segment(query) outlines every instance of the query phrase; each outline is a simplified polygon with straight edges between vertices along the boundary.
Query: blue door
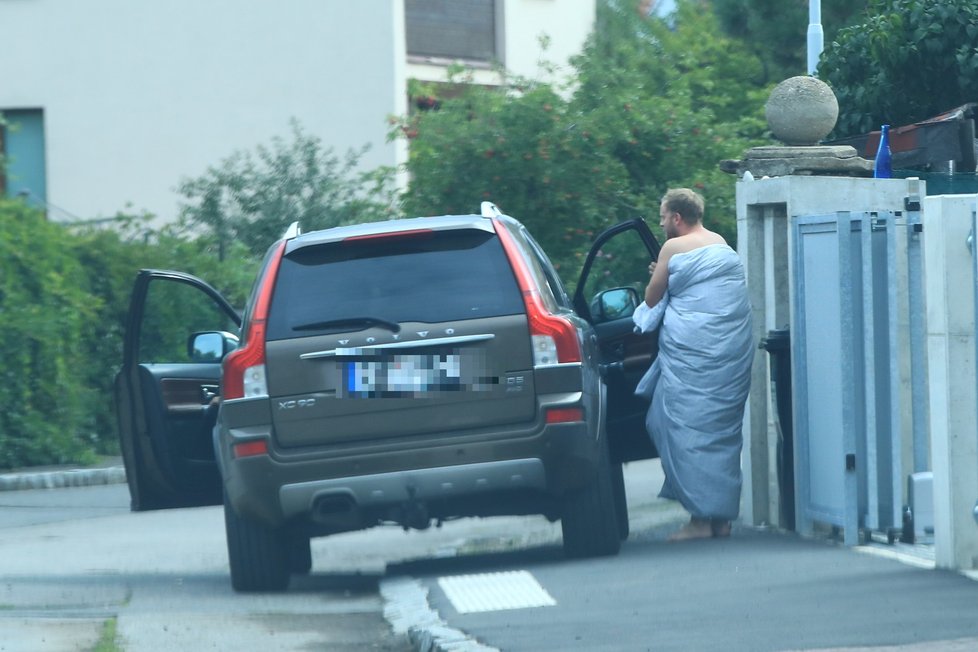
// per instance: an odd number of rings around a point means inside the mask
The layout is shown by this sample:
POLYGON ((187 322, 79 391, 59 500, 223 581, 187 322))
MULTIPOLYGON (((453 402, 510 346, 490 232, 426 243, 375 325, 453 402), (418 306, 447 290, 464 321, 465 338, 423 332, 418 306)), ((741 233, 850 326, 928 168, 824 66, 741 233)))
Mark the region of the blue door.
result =
POLYGON ((39 109, 2 111, 7 124, 2 133, 3 152, 7 164, 5 190, 8 197, 22 196, 30 203, 39 208, 44 208, 47 200, 46 191, 46 165, 43 111, 39 109))

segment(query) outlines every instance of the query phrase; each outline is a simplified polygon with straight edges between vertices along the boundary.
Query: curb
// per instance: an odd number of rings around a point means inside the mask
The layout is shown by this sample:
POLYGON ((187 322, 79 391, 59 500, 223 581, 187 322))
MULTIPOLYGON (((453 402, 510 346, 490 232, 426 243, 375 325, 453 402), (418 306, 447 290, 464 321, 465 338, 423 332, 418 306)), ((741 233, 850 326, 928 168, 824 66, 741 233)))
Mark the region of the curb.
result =
POLYGON ((485 645, 473 639, 463 632, 449 626, 429 605, 427 599, 428 591, 418 580, 409 578, 382 579, 379 592, 384 600, 384 616, 396 634, 405 634, 416 652, 499 652, 498 648, 485 645))
POLYGON ((71 469, 37 472, 11 473, 0 475, 0 491, 9 491, 39 489, 48 489, 102 485, 125 483, 126 479, 124 467, 118 466, 84 469, 71 469))

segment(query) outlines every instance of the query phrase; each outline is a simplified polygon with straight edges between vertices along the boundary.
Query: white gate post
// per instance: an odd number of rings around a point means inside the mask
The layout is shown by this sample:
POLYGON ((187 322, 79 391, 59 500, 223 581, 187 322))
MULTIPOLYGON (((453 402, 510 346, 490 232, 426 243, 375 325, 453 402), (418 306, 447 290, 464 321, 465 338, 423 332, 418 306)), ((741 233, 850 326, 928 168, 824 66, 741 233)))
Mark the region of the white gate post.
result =
POLYGON ((978 529, 972 516, 975 498, 978 494, 978 427, 976 423, 975 307, 973 262, 967 240, 971 226, 975 200, 974 196, 956 195, 926 197, 923 210, 924 260, 926 290, 927 342, 930 397, 930 424, 934 503, 935 553, 937 567, 971 569, 978 567, 978 529))

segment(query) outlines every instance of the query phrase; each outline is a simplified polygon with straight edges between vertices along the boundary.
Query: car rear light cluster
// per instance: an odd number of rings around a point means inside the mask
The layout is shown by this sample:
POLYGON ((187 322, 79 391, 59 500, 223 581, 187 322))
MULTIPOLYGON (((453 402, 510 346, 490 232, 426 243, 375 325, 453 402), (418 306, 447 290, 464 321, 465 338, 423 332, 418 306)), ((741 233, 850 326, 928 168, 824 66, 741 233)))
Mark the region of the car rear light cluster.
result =
POLYGON ((243 375, 243 394, 245 398, 261 396, 267 396, 268 392, 265 373, 265 364, 260 364, 245 368, 243 375))
POLYGON ((556 342, 552 337, 545 335, 535 335, 531 336, 533 352, 534 366, 543 366, 557 364, 559 360, 557 349, 556 342))
POLYGON ((513 268, 524 299, 529 325, 535 367, 582 361, 581 348, 576 327, 570 320, 550 313, 546 308, 529 270, 527 262, 508 232, 497 220, 493 220, 500 240, 513 268))
POLYGON ((265 368, 265 337, 266 323, 272 291, 285 246, 284 240, 279 243, 262 275, 247 324, 245 335, 244 346, 230 353, 224 360, 222 383, 222 396, 224 400, 268 396, 265 368))
POLYGON ((547 314, 540 298, 535 289, 528 292, 523 292, 529 320, 534 360, 534 366, 543 366, 573 362, 581 362, 581 352, 577 330, 574 324, 564 318, 547 314))

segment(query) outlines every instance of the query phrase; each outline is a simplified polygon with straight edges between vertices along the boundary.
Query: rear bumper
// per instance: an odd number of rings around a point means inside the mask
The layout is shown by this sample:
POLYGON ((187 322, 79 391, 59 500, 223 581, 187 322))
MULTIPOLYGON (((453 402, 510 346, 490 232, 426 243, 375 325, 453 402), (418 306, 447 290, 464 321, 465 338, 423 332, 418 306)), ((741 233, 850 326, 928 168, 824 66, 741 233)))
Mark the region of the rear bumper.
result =
POLYGON ((597 443, 585 422, 544 425, 528 436, 463 442, 445 437, 439 442, 404 450, 366 452, 346 455, 339 451, 323 451, 320 457, 283 457, 275 454, 232 459, 228 432, 223 432, 220 445, 226 492, 235 511, 275 527, 290 521, 312 519, 318 505, 326 501, 347 501, 353 511, 377 510, 413 502, 440 504, 444 511, 438 514, 446 517, 535 512, 527 497, 540 496, 542 505, 587 482, 598 461, 597 443), (514 500, 501 500, 505 496, 519 497, 514 500))
POLYGON ((284 518, 288 519, 315 512, 317 504, 343 497, 360 508, 370 508, 416 501, 443 501, 474 494, 530 490, 546 491, 546 473, 541 459, 518 459, 444 467, 408 470, 379 474, 328 479, 283 485, 278 494, 284 518))

